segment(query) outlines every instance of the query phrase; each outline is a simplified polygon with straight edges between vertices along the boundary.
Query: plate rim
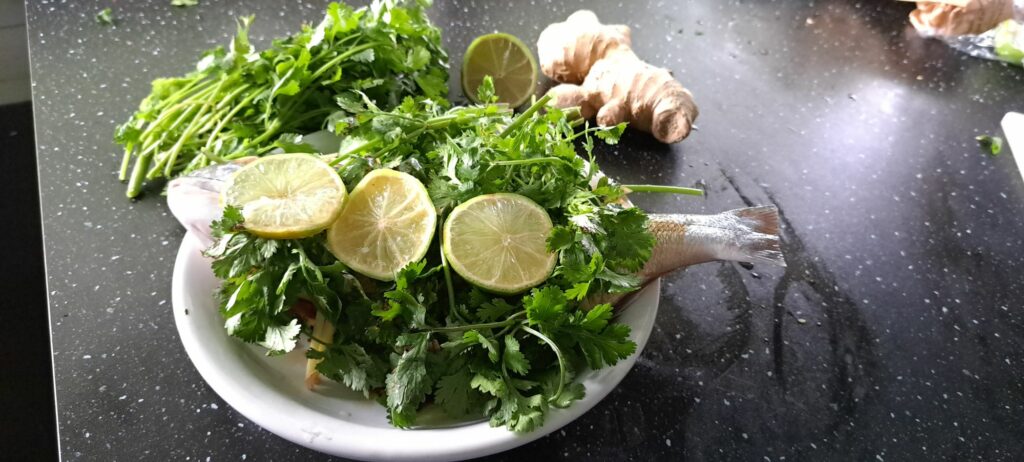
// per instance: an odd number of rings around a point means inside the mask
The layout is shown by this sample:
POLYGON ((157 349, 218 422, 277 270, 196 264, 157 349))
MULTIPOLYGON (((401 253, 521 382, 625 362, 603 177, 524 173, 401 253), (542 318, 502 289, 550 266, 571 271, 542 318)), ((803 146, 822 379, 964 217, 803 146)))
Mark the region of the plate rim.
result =
POLYGON ((362 460, 417 461, 447 461, 487 456, 527 444, 564 427, 587 412, 614 390, 631 369, 644 349, 652 331, 660 303, 660 279, 654 280, 638 293, 634 303, 643 297, 652 299, 650 314, 640 317, 641 325, 631 326, 631 337, 637 344, 637 349, 631 356, 602 371, 608 371, 598 389, 588 386, 586 397, 565 409, 551 409, 542 427, 525 434, 518 434, 501 427, 492 429, 486 421, 452 427, 410 430, 376 428, 333 417, 333 423, 357 432, 364 429, 368 436, 392 438, 402 434, 404 439, 428 441, 435 439, 449 440, 458 433, 486 432, 487 440, 458 439, 459 444, 445 447, 430 444, 429 449, 406 447, 393 441, 376 447, 382 440, 371 438, 365 443, 357 439, 318 438, 318 433, 311 433, 300 425, 288 426, 286 421, 295 420, 295 413, 284 417, 269 411, 265 398, 271 398, 270 404, 285 404, 284 395, 270 387, 240 387, 244 382, 234 375, 223 373, 201 339, 190 325, 196 317, 186 314, 189 295, 185 272, 199 261, 208 261, 202 254, 199 239, 190 233, 185 233, 176 255, 172 277, 172 306, 176 328, 190 361, 210 388, 228 405, 259 427, 291 442, 326 454, 362 460))

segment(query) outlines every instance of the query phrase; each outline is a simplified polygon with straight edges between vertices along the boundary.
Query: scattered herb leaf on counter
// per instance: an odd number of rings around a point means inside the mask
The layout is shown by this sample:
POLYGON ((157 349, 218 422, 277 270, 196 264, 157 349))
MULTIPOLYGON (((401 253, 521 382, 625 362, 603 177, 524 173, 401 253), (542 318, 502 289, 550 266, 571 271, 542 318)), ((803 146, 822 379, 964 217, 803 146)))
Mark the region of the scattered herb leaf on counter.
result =
POLYGON ((152 84, 152 90, 129 120, 117 128, 114 140, 125 148, 118 178, 128 182, 127 197, 135 198, 149 181, 174 177, 208 165, 246 156, 265 154, 276 148, 275 141, 290 133, 308 133, 321 129, 325 117, 337 109, 336 95, 358 93, 385 110, 395 107, 406 97, 436 98, 439 105, 447 105, 447 56, 440 43, 440 31, 431 24, 425 13, 425 1, 374 2, 371 7, 355 9, 343 4, 331 3, 323 20, 317 26, 305 26, 296 35, 276 40, 264 51, 256 51, 248 39, 253 17, 241 18, 229 48, 218 47, 205 52, 192 72, 182 77, 156 79, 152 84))
POLYGON ((102 25, 107 26, 114 25, 116 20, 113 15, 112 9, 108 7, 109 8, 105 8, 96 14, 95 18, 96 22, 102 25))
POLYGON ((195 6, 199 4, 198 0, 171 0, 171 5, 179 7, 186 7, 195 6))
POLYGON ((981 148, 986 151, 989 155, 994 157, 999 155, 1001 153, 1004 142, 1003 138, 997 136, 981 135, 975 138, 981 148))

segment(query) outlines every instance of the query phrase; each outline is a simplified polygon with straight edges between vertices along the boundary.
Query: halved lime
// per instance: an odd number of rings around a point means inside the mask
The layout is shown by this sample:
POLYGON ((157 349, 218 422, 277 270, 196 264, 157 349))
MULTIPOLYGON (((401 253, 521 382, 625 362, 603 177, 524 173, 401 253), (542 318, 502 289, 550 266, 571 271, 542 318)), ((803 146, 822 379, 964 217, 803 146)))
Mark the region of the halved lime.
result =
POLYGON ((236 171, 222 196, 222 202, 239 208, 244 218, 244 227, 253 234, 264 238, 281 239, 294 239, 313 235, 328 227, 336 218, 341 211, 347 195, 346 187, 335 170, 324 161, 311 154, 278 154, 261 158, 236 171))
POLYGON ((353 190, 340 216, 331 226, 327 235, 328 248, 341 262, 363 275, 383 281, 393 280, 396 272, 408 264, 423 258, 434 235, 437 219, 436 212, 425 188, 421 182, 409 174, 388 169, 378 169, 367 174, 353 190))
POLYGON ((453 209, 444 226, 442 238, 443 249, 452 268, 460 275, 474 285, 495 292, 507 294, 516 293, 537 285, 546 280, 555 266, 556 255, 547 251, 545 242, 552 230, 552 222, 547 212, 540 206, 528 198, 517 194, 500 193, 475 197, 453 209))
POLYGON ((463 91, 471 101, 477 102, 477 90, 486 74, 492 77, 499 102, 506 103, 513 107, 520 106, 534 94, 537 81, 536 61, 529 48, 520 40, 514 36, 503 33, 494 33, 478 37, 470 44, 464 56, 461 74, 463 91))

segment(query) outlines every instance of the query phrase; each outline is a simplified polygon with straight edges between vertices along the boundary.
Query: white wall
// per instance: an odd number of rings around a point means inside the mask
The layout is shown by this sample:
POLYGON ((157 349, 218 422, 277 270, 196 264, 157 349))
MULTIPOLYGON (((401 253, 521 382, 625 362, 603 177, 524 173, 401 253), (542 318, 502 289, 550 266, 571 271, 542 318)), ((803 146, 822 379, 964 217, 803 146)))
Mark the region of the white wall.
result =
POLYGON ((31 97, 28 61, 24 3, 20 0, 0 0, 0 105, 24 101, 28 101, 31 97))

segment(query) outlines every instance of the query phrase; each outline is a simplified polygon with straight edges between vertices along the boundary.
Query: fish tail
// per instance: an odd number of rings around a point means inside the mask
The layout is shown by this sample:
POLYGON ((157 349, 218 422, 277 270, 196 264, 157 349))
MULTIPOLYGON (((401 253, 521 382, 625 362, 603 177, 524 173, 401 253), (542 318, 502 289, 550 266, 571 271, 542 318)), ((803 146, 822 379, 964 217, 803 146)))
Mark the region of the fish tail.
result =
POLYGON ((778 210, 776 206, 758 206, 722 212, 722 215, 728 215, 735 217, 737 225, 744 228, 749 232, 739 241, 739 245, 731 249, 728 255, 723 255, 724 259, 757 263, 765 263, 785 267, 786 263, 780 245, 780 225, 778 210))

